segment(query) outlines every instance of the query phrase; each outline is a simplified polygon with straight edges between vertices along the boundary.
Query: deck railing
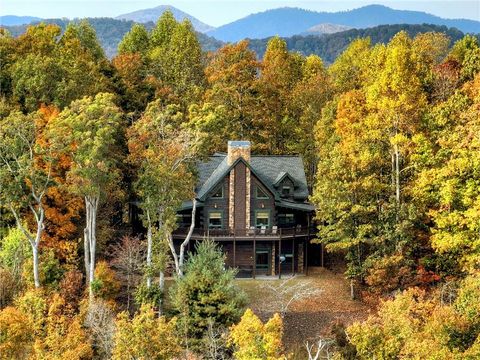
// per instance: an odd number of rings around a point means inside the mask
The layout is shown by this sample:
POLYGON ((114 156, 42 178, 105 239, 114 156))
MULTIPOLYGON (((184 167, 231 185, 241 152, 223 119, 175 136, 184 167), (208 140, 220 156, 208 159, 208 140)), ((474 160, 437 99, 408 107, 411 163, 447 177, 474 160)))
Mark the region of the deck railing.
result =
MULTIPOLYGON (((315 234, 316 230, 312 227, 303 226, 295 226, 297 227, 281 228, 272 227, 268 228, 255 228, 253 227, 249 229, 218 229, 212 228, 208 229, 200 228, 194 228, 192 236, 197 237, 213 237, 226 238, 230 237, 235 238, 247 238, 252 237, 259 238, 263 237, 268 238, 286 237, 297 236, 303 236, 315 234)), ((184 235, 186 236, 189 230, 188 228, 179 228, 174 231, 174 235, 184 235)))

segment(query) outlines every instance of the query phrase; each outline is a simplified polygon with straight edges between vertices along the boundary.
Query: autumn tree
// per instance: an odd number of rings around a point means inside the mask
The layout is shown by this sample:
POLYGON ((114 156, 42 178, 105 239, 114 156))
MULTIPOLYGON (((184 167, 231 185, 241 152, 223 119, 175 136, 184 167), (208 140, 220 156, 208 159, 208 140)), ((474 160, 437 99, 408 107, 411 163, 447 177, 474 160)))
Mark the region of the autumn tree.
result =
POLYGON ((86 224, 84 231, 84 256, 87 280, 92 298, 93 294, 90 284, 95 280, 95 272, 97 215, 100 204, 105 198, 106 194, 113 194, 121 178, 118 169, 121 153, 118 146, 123 132, 123 122, 121 110, 115 105, 112 94, 102 93, 92 97, 88 97, 75 101, 67 108, 50 124, 49 129, 51 138, 56 147, 61 147, 66 152, 71 154, 72 163, 67 175, 72 193, 85 198, 86 224))
MULTIPOLYGON (((154 236, 158 237, 159 246, 169 245, 174 259, 177 273, 181 276, 186 247, 193 231, 196 207, 195 197, 193 193, 194 179, 190 166, 195 158, 199 142, 199 135, 180 125, 182 115, 177 107, 173 105, 165 107, 158 100, 151 103, 143 115, 128 131, 128 144, 130 152, 129 159, 138 169, 135 185, 136 191, 141 201, 140 206, 143 211, 143 221, 147 230, 147 286, 151 286, 153 252, 154 248, 154 236), (171 233, 176 227, 176 213, 185 199, 192 199, 192 221, 191 230, 181 246, 179 255, 175 250, 171 233)), ((165 258, 160 265, 160 272, 163 273, 165 258)))
POLYGON ((211 134, 207 151, 212 152, 223 148, 229 139, 251 139, 255 146, 259 141, 255 141, 257 137, 254 124, 257 116, 261 112, 257 82, 257 74, 259 70, 259 65, 254 52, 248 49, 248 41, 244 40, 236 44, 226 45, 210 56, 205 72, 207 77, 208 85, 202 106, 195 106, 191 111, 192 125, 207 133, 211 134))
POLYGON ((264 324, 250 309, 247 309, 238 324, 232 326, 229 335, 229 342, 234 348, 234 353, 235 359, 243 360, 254 359, 276 360, 287 359, 283 352, 282 336, 283 334, 283 323, 280 316, 276 314, 264 324))
POLYGON ((479 131, 480 76, 477 74, 476 78, 464 86, 462 90, 458 92, 443 103, 438 104, 431 112, 428 121, 429 127, 434 130, 435 138, 429 139, 424 137, 419 143, 423 145, 418 153, 416 163, 419 171, 414 189, 415 198, 428 206, 429 215, 433 222, 431 242, 434 248, 440 253, 447 254, 452 252, 459 254, 455 257, 463 269, 468 270, 475 268, 480 259, 478 235, 479 214, 478 171, 479 163, 477 154, 480 146, 479 131))
POLYGON ((117 318, 116 325, 117 330, 115 336, 112 359, 128 359, 132 358, 139 359, 149 359, 166 360, 178 357, 181 352, 181 348, 175 335, 176 319, 168 321, 163 317, 157 317, 153 309, 144 305, 134 317, 130 320, 128 313, 124 312, 119 314, 117 318))
POLYGON ((44 198, 51 184, 51 161, 48 152, 42 152, 36 143, 38 128, 34 114, 25 115, 15 110, 7 117, 0 121, 0 196, 2 203, 14 216, 17 227, 21 230, 31 246, 33 259, 33 274, 35 287, 40 287, 39 268, 39 247, 44 229, 45 215, 44 198), (34 218, 35 226, 33 235, 29 230, 24 215, 29 212, 34 218), (47 163, 46 168, 41 168, 36 165, 40 161, 47 163))
POLYGON ((51 249, 55 252, 55 256, 64 263, 70 270, 76 266, 77 256, 77 243, 78 223, 83 207, 82 199, 68 192, 66 185, 67 181, 66 176, 67 172, 71 165, 71 158, 70 154, 62 152, 54 151, 48 135, 48 125, 59 115, 59 110, 53 106, 43 106, 42 104, 38 112, 37 125, 38 123, 39 133, 36 139, 36 145, 45 152, 48 151, 54 161, 45 163, 46 162, 37 162, 36 166, 46 170, 50 167, 51 176, 53 180, 53 184, 49 188, 45 195, 43 204, 45 209, 45 228, 42 237, 43 245, 47 248, 51 249))
POLYGON ((148 58, 151 64, 150 69, 151 73, 161 82, 162 86, 167 88, 167 98, 170 97, 169 102, 173 102, 181 105, 183 114, 187 113, 188 106, 199 97, 204 84, 204 76, 201 47, 191 24, 188 20, 178 23, 170 11, 165 11, 159 19, 156 25, 152 30, 150 36, 150 45, 148 53, 148 58))
POLYGON ((263 110, 258 119, 257 127, 263 141, 263 151, 272 154, 284 153, 288 151, 286 145, 293 133, 293 130, 297 124, 297 119, 294 113, 290 112, 290 95, 295 86, 302 77, 302 66, 304 59, 298 54, 293 54, 288 51, 285 40, 275 37, 269 40, 261 65, 261 69, 259 83, 263 110))

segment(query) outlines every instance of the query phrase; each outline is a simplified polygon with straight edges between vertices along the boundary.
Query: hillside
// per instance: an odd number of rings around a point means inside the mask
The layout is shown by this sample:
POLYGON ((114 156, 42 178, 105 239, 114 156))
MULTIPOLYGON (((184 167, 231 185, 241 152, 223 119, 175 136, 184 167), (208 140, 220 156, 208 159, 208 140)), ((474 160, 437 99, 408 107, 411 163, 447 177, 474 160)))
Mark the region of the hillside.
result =
POLYGON ((140 23, 156 22, 161 15, 167 10, 171 11, 177 21, 182 21, 185 19, 189 19, 193 26, 196 31, 204 33, 215 28, 211 26, 202 22, 196 18, 172 6, 166 5, 162 5, 157 7, 148 9, 144 9, 120 15, 114 18, 116 19, 125 20, 129 20, 140 23))
MULTIPOLYGON (((130 20, 122 20, 110 18, 86 18, 96 31, 99 41, 108 57, 111 58, 115 56, 117 52, 117 48, 119 43, 123 37, 131 28, 135 22, 130 20)), ((197 33, 203 49, 205 51, 212 51, 222 46, 223 43, 206 35, 201 33, 197 33)), ((64 30, 70 21, 79 21, 78 19, 74 20, 62 19, 45 19, 44 22, 58 25, 64 30)), ((18 36, 23 33, 24 33, 28 25, 20 25, 16 26, 5 26, 12 34, 14 36, 18 36)), ((153 28, 154 24, 152 21, 144 24, 147 29, 149 30, 153 28)))
MULTIPOLYGON (((420 33, 431 32, 439 32, 446 33, 450 38, 452 43, 464 36, 462 32, 457 29, 444 26, 440 26, 427 24, 417 25, 400 24, 398 25, 383 25, 375 27, 363 29, 353 29, 332 34, 327 34, 319 36, 312 35, 302 36, 298 35, 284 38, 290 51, 295 51, 304 55, 315 54, 319 55, 326 63, 332 63, 335 59, 348 45, 353 40, 357 38, 370 37, 372 44, 381 43, 386 43, 399 31, 404 30, 412 37, 420 33)), ((254 39, 250 40, 250 48, 256 52, 259 57, 263 57, 269 38, 263 39, 254 39)))
POLYGON ((10 26, 28 24, 35 21, 39 21, 42 19, 41 18, 29 16, 3 15, 5 16, 0 16, 0 25, 6 26, 10 26))
POLYGON ((245 38, 260 39, 276 35, 287 37, 300 34, 312 27, 322 23, 328 23, 348 26, 354 28, 365 28, 388 24, 420 24, 424 23, 454 27, 464 32, 475 33, 480 33, 480 21, 460 19, 444 19, 424 12, 396 10, 380 5, 370 5, 352 10, 332 13, 311 11, 297 8, 278 8, 251 15, 209 31, 207 34, 223 41, 237 41, 245 38))

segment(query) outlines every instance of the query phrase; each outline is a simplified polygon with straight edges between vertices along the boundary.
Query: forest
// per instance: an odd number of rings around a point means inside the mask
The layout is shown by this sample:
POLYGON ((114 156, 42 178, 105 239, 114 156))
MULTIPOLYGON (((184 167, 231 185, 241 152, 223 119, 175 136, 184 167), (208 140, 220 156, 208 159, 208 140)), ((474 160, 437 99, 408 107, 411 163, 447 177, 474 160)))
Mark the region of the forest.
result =
POLYGON ((0 359, 476 359, 480 357, 480 51, 477 37, 469 35, 453 40, 443 32, 419 33, 413 37, 401 30, 387 43, 373 43, 369 37, 357 37, 329 66, 318 56, 289 51, 285 39, 271 37, 261 60, 245 40, 205 53, 189 21, 179 23, 166 11, 151 30, 136 23, 119 43, 117 56, 109 60, 87 20, 68 24, 64 31, 56 24, 31 25, 18 38, 1 28, 0 34, 0 359), (301 154, 316 209, 317 241, 345 262, 345 276, 356 296, 374 309, 365 318, 336 330, 327 352, 322 341, 301 351, 287 348, 281 339, 286 327, 281 311, 263 320, 249 308, 249 297, 238 287, 234 269, 225 269, 222 252, 210 239, 201 242, 190 257, 172 247, 171 235, 177 226, 176 211, 185 199, 194 199, 195 162, 217 151, 224 151, 229 139, 250 139, 255 154, 301 154), (131 203, 140 208, 144 234, 133 234, 129 217, 131 203), (168 272, 174 273, 171 282, 164 278, 168 272))

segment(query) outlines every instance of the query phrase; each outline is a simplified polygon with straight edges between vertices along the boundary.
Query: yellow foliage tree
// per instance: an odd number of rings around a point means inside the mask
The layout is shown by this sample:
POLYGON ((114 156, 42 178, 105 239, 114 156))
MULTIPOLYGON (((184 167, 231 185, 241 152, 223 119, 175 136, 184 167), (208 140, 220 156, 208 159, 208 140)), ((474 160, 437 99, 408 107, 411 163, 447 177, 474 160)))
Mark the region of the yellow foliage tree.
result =
POLYGON ((175 326, 176 322, 175 318, 169 321, 163 317, 157 318, 153 309, 145 304, 136 315, 130 320, 127 312, 119 313, 116 323, 117 330, 115 336, 112 360, 134 359, 141 360, 168 360, 174 358, 180 354, 181 350, 175 335, 175 326))
POLYGON ((238 360, 248 360, 257 359, 274 360, 287 359, 283 353, 282 336, 283 330, 283 323, 281 318, 277 313, 265 324, 255 315, 251 309, 247 309, 242 317, 240 322, 236 325, 232 326, 229 338, 229 344, 235 347, 234 357, 238 360))
POLYGON ((21 311, 13 307, 8 307, 0 311, 0 359, 27 359, 30 351, 33 338, 34 337, 32 324, 27 316, 21 311))
POLYGON ((45 336, 41 341, 37 340, 35 344, 35 351, 37 356, 42 359, 61 360, 80 360, 93 358, 93 351, 91 345, 78 317, 69 318, 65 313, 66 307, 65 300, 57 294, 54 294, 50 302, 50 305, 45 320, 45 327, 44 325, 45 336))

